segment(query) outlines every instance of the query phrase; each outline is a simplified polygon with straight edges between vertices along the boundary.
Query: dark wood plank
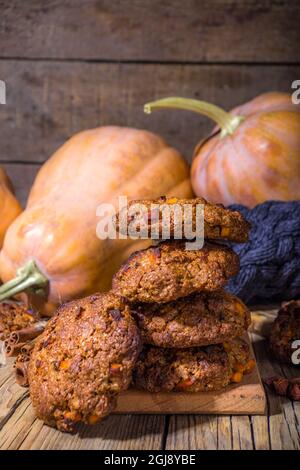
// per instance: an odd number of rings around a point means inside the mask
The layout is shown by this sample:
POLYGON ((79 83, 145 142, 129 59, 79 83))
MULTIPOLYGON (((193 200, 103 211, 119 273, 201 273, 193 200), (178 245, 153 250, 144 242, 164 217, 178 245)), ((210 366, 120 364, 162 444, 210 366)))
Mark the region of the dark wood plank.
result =
POLYGON ((25 207, 28 195, 36 174, 40 167, 40 165, 22 164, 0 164, 6 171, 10 178, 13 183, 15 189, 15 193, 22 206, 25 207))
POLYGON ((28 394, 28 390, 17 385, 16 381, 14 376, 13 369, 14 358, 8 358, 5 365, 1 365, 0 370, 0 431, 17 409, 28 394))
POLYGON ((300 66, 242 66, 234 65, 222 66, 129 64, 67 63, 43 61, 10 61, 2 60, 0 64, 0 77, 7 82, 7 104, 0 107, 1 142, 0 160, 35 161, 42 162, 71 135, 82 129, 111 124, 143 128, 159 133, 190 159, 195 145, 212 129, 212 124, 208 119, 190 112, 171 110, 158 111, 149 116, 144 114, 143 107, 145 102, 162 97, 178 95, 208 100, 229 109, 265 91, 274 90, 291 91, 291 82, 300 75, 300 66))
POLYGON ((254 449, 254 444, 251 431, 251 422, 249 416, 231 416, 227 417, 207 415, 198 416, 188 415, 183 416, 171 416, 166 445, 166 450, 187 450, 191 449, 204 450, 250 450, 254 449))
POLYGON ((178 61, 205 62, 218 61, 295 62, 300 60, 299 39, 299 24, 300 6, 298 0, 284 0, 277 2, 270 0, 164 0, 88 0, 46 1, 0 0, 1 16, 0 38, 1 46, 1 57, 56 58, 128 61, 178 61))
POLYGON ((218 447, 218 424, 219 418, 218 416, 204 415, 200 416, 188 415, 176 415, 170 417, 170 421, 166 444, 166 450, 185 450, 189 449, 206 450, 216 450, 218 447))
MULTIPOLYGON (((156 415, 144 416, 136 416, 125 415, 121 416, 111 416, 95 427, 81 427, 77 435, 63 434, 55 429, 51 429, 47 426, 43 425, 41 421, 35 420, 28 434, 19 447, 21 450, 35 450, 39 449, 52 450, 98 450, 102 449, 107 450, 158 450, 162 449, 164 427, 165 417, 156 415)), ((28 413, 32 412, 32 407, 28 413)))

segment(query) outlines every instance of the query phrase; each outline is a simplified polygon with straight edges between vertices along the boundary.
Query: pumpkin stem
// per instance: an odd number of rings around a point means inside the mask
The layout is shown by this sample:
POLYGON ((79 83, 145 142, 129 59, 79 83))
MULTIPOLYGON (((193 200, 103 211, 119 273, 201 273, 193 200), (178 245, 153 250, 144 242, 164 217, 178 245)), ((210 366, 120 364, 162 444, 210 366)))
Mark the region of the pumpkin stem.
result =
POLYGON ((0 301, 7 299, 17 294, 25 291, 30 288, 34 290, 35 293, 41 293, 41 289, 43 291, 48 282, 47 278, 43 275, 37 266, 34 260, 31 260, 18 270, 15 278, 9 281, 0 287, 0 301))
POLYGON ((221 137, 232 134, 244 119, 244 116, 237 116, 225 111, 221 108, 208 102, 191 99, 175 97, 170 97, 145 104, 144 109, 144 113, 150 114, 154 109, 169 108, 182 109, 197 112, 210 118, 217 123, 221 130, 221 137))

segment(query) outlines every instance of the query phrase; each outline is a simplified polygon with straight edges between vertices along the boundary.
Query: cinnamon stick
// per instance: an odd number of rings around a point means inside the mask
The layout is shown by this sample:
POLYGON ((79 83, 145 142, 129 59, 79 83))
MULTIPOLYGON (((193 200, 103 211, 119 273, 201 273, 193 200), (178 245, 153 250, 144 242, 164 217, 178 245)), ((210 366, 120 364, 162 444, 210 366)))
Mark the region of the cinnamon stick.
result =
POLYGON ((28 343, 24 344, 25 345, 21 347, 20 352, 20 353, 25 354, 31 355, 30 354, 34 346, 34 342, 35 342, 34 340, 28 343))
POLYGON ((30 352, 28 353, 24 353, 20 352, 16 358, 14 366, 15 370, 15 375, 16 381, 19 385, 23 387, 27 387, 29 386, 28 379, 28 367, 30 359, 30 352))
POLYGON ((29 360, 30 356, 28 356, 26 360, 24 356, 24 358, 20 358, 19 360, 16 360, 15 367, 15 375, 16 381, 20 386, 24 387, 28 387, 29 383, 28 382, 28 370, 29 360))
POLYGON ((22 347, 25 346, 26 343, 22 343, 12 344, 8 341, 10 340, 5 340, 4 343, 4 347, 5 353, 7 357, 15 356, 20 353, 22 347))
POLYGON ((40 335, 44 330, 47 322, 45 321, 38 321, 32 325, 22 329, 13 332, 9 335, 8 339, 11 344, 16 344, 25 342, 33 339, 40 335))

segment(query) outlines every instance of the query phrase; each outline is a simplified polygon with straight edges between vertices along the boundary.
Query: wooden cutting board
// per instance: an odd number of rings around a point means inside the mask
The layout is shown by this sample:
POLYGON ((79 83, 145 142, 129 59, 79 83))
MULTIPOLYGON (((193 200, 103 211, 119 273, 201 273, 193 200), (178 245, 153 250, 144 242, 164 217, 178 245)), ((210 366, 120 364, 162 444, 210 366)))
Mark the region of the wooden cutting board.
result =
MULTIPOLYGON (((245 414, 250 415, 261 414, 265 414, 266 410, 266 401, 264 389, 262 384, 257 365, 257 363, 251 374, 245 376, 243 382, 239 384, 232 384, 223 390, 215 392, 187 393, 178 392, 168 393, 150 393, 134 389, 130 389, 119 396, 116 413, 121 414, 191 414, 245 414)), ((251 344, 248 337, 247 337, 251 350, 252 357, 255 358, 251 344)))

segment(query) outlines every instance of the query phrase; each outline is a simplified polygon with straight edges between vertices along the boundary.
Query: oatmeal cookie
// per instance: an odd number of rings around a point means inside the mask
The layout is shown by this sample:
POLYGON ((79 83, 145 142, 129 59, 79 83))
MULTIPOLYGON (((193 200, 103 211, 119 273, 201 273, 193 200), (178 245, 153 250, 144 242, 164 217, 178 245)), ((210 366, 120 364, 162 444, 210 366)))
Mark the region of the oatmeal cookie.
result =
POLYGON ((181 349, 165 349, 148 346, 144 348, 139 358, 133 373, 133 381, 136 387, 146 390, 152 393, 161 391, 202 392, 206 391, 219 390, 227 386, 231 382, 240 382, 245 374, 251 372, 255 363, 253 359, 250 359, 249 347, 246 342, 240 339, 236 339, 233 341, 223 344, 199 348, 181 349))
POLYGON ((223 291, 195 294, 188 297, 179 299, 175 301, 163 304, 143 304, 136 306, 133 312, 139 326, 142 338, 145 344, 149 344, 165 348, 186 348, 221 343, 237 337, 242 336, 249 326, 251 321, 250 317, 250 313, 246 306, 237 298, 223 291))
POLYGON ((128 227, 132 226, 136 227, 145 228, 148 237, 151 238, 151 231, 157 235, 153 238, 163 238, 163 226, 162 219, 164 214, 168 208, 174 209, 170 211, 170 237, 166 238, 173 238, 175 230, 180 224, 183 233, 184 224, 191 221, 191 228, 194 232, 196 228, 197 213, 196 208, 198 203, 204 205, 204 237, 207 239, 215 239, 220 240, 224 239, 236 242, 247 242, 251 225, 243 216, 240 212, 231 210, 226 208, 220 204, 213 204, 200 197, 192 199, 183 199, 162 197, 158 199, 130 201, 128 205, 120 213, 116 215, 114 222, 117 230, 123 233, 121 219, 126 220, 125 234, 128 234, 128 227), (176 206, 182 208, 186 205, 191 205, 191 213, 184 213, 181 220, 176 219, 174 208, 176 206), (141 210, 137 211, 138 206, 141 210))
POLYGON ((114 276, 113 281, 113 290, 118 294, 126 298, 131 302, 147 303, 156 302, 168 302, 191 294, 195 292, 217 290, 223 287, 231 276, 237 275, 239 268, 239 258, 232 250, 222 245, 206 243, 201 250, 186 250, 184 241, 175 241, 171 242, 162 242, 158 246, 152 247, 133 253, 114 276))
POLYGON ((131 381, 132 371, 140 350, 140 336, 135 323, 131 316, 129 307, 123 300, 111 293, 94 295, 77 301, 68 303, 59 308, 57 314, 49 322, 43 334, 38 338, 31 355, 28 370, 28 375, 31 399, 38 417, 51 426, 55 426, 60 430, 70 432, 74 430, 76 423, 81 422, 93 424, 99 421, 113 410, 116 404, 117 395, 128 387, 131 381))
POLYGON ((275 356, 282 361, 292 364, 292 356, 295 351, 292 347, 293 342, 300 339, 300 300, 286 302, 278 311, 278 315, 272 326, 270 336, 270 349, 275 356))

